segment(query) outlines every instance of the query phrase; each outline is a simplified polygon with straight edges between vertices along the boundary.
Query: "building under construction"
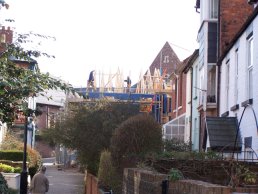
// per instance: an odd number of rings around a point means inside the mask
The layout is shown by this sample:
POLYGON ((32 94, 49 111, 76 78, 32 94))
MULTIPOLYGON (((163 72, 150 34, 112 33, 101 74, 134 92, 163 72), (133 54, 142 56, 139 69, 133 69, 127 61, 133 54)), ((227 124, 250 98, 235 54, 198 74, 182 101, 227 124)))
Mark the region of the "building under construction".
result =
POLYGON ((81 88, 76 88, 76 91, 84 96, 84 99, 90 100, 94 99, 107 98, 114 101, 130 101, 139 103, 139 107, 140 112, 146 112, 154 115, 156 120, 160 123, 164 124, 165 123, 172 119, 172 82, 169 76, 174 73, 180 62, 177 56, 168 42, 167 41, 158 54, 149 68, 144 75, 140 74, 139 79, 137 83, 131 86, 131 80, 129 76, 125 77, 118 67, 117 72, 113 73, 104 74, 106 73, 95 70, 90 72, 89 77, 87 81, 87 87, 81 88))

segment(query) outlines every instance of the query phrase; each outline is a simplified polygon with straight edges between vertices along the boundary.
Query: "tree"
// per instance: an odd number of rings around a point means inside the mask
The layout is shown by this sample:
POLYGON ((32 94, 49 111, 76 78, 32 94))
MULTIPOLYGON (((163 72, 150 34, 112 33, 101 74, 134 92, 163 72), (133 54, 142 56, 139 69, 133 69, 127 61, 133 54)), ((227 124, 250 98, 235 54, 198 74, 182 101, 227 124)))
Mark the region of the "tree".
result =
POLYGON ((111 147, 112 155, 117 163, 119 164, 122 158, 126 158, 132 156, 143 155, 149 152, 160 152, 162 149, 162 132, 160 124, 157 123, 152 116, 145 114, 140 114, 130 118, 122 123, 115 131, 112 137, 111 143, 111 147))
POLYGON ((98 101, 94 101, 88 102, 83 104, 69 105, 67 111, 62 114, 57 121, 54 128, 47 130, 44 135, 48 139, 52 139, 53 142, 65 145, 66 147, 76 149, 78 152, 78 156, 81 164, 87 165, 87 169, 92 173, 96 175, 98 169, 98 165, 101 151, 110 148, 110 140, 115 129, 120 124, 127 119, 132 116, 139 112, 139 108, 137 104, 120 102, 110 102, 106 100, 100 100, 98 101))
POLYGON ((32 59, 32 57, 36 58, 43 55, 49 57, 46 53, 41 53, 40 51, 32 50, 27 50, 23 48, 21 43, 26 42, 27 35, 19 35, 15 43, 1 43, 0 47, 3 52, 0 53, 0 111, 1 121, 5 122, 10 123, 15 119, 17 112, 21 110, 26 113, 28 109, 27 101, 28 97, 32 97, 36 96, 40 93, 44 96, 44 91, 48 89, 55 89, 59 88, 65 91, 72 91, 71 86, 59 80, 50 77, 48 73, 45 74, 40 72, 38 68, 31 70, 20 66, 15 63, 16 60, 23 61, 28 63, 32 62, 36 64, 36 61, 32 59))

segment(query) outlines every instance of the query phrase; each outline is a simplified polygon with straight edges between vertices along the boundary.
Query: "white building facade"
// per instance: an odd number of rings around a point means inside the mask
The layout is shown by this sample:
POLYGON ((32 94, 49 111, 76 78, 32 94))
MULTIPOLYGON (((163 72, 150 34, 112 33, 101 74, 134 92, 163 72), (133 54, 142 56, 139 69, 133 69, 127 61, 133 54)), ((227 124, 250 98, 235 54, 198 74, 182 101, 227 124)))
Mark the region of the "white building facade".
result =
POLYGON ((257 120, 258 112, 258 88, 255 83, 258 83, 258 7, 256 7, 253 14, 245 24, 240 32, 239 32, 229 48, 224 54, 222 58, 220 59, 221 63, 220 96, 220 101, 219 112, 220 116, 237 117, 239 124, 239 132, 242 142, 242 152, 237 156, 243 159, 257 159, 258 149, 258 124, 257 120))

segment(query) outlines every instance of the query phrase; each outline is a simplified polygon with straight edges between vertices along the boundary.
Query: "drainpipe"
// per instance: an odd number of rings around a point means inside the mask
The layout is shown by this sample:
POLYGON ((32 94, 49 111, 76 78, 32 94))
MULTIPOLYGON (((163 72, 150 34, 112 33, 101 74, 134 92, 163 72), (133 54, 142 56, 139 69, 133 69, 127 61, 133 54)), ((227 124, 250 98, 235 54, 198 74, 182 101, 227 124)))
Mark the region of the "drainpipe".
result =
POLYGON ((217 68, 218 73, 217 88, 217 115, 219 118, 220 108, 220 90, 221 86, 220 88, 221 72, 221 62, 218 61, 218 60, 220 57, 220 25, 221 21, 220 16, 220 6, 221 2, 222 1, 218 0, 218 14, 217 31, 217 62, 218 70, 217 68))
POLYGON ((191 81, 190 85, 191 91, 190 90, 191 98, 190 96, 191 100, 190 113, 191 122, 190 123, 190 151, 192 151, 192 125, 193 121, 192 123, 193 119, 192 121, 193 117, 193 69, 191 66, 190 71, 191 81))

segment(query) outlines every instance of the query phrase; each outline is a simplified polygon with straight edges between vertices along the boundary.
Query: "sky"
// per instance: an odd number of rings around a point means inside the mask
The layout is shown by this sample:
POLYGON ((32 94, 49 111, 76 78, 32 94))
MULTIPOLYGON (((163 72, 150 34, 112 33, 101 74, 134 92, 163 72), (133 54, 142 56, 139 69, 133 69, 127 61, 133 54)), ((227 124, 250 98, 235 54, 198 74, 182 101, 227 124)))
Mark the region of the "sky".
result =
POLYGON ((2 25, 10 26, 18 33, 26 33, 30 32, 55 37, 55 40, 51 39, 40 40, 41 44, 36 44, 32 47, 55 56, 55 59, 43 57, 37 59, 41 72, 48 72, 52 75, 60 78, 76 87, 86 87, 90 71, 95 70, 97 74, 103 74, 116 73, 118 68, 123 72, 124 77, 130 76, 133 84, 138 82, 140 73, 145 73, 165 43, 169 42, 180 59, 182 60, 191 54, 198 47, 197 38, 197 34, 199 27, 199 14, 195 12, 195 0, 180 1, 176 0, 74 0, 70 1, 66 0, 5 0, 10 6, 8 10, 1 8, 0 13, 0 21, 2 25), (9 23, 3 21, 6 19, 15 19, 15 22, 9 23))

